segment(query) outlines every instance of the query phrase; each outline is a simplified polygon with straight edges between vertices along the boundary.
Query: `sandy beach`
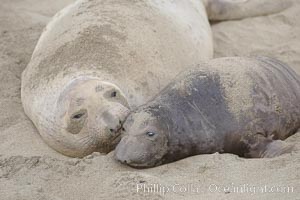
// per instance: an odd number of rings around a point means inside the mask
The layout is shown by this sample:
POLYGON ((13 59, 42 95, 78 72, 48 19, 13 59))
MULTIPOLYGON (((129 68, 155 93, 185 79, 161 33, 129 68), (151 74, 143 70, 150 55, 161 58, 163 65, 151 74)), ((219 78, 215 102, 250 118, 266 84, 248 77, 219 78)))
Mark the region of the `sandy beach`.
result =
MULTIPOLYGON (((218 154, 193 156, 177 162, 149 169, 139 170, 131 168, 121 164, 114 160, 112 151, 109 155, 102 155, 95 153, 82 159, 70 158, 57 153, 45 144, 31 122, 23 112, 20 95, 21 79, 21 73, 26 68, 39 37, 47 23, 56 12, 75 0, 2 0, 0 7, 0 151, 0 200, 83 200, 146 199, 273 199, 299 199, 300 189, 300 132, 288 138, 288 142, 295 144, 295 151, 272 159, 246 159, 230 154, 218 154)), ((300 0, 293 0, 293 6, 279 13, 271 15, 232 21, 217 22, 212 25, 214 40, 215 57, 261 55, 274 57, 283 61, 288 64, 300 75, 300 0)))

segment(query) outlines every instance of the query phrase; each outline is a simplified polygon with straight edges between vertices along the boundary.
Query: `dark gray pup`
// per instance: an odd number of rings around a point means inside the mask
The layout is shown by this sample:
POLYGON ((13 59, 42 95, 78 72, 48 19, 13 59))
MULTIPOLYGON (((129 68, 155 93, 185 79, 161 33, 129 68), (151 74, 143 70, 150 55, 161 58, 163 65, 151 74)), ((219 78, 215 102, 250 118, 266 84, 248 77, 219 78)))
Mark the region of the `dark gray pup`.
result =
POLYGON ((117 160, 137 168, 151 167, 185 158, 189 156, 219 152, 224 153, 231 153, 250 158, 271 157, 277 156, 291 151, 293 146, 282 141, 296 132, 300 127, 300 78, 291 68, 277 60, 265 57, 247 58, 233 57, 216 59, 185 72, 178 76, 157 96, 152 100, 131 113, 124 124, 124 134, 116 149, 115 153, 117 160))

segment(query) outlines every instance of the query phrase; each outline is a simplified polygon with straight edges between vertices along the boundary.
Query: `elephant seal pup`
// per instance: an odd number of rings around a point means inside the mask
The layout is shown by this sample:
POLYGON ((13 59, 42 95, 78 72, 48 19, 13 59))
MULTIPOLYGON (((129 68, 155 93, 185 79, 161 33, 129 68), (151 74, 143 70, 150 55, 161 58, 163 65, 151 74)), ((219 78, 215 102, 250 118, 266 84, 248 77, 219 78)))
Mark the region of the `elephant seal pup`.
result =
POLYGON ((177 0, 173 1, 141 0, 137 1, 129 0, 80 0, 59 12, 47 26, 40 38, 33 53, 31 61, 23 73, 22 78, 22 102, 25 111, 36 127, 45 142, 57 151, 72 157, 83 157, 95 151, 106 153, 113 149, 118 141, 119 129, 130 108, 134 108, 148 101, 163 88, 182 70, 203 60, 209 60, 213 53, 212 36, 204 5, 195 0, 177 0))
POLYGON ((180 75, 161 92, 158 96, 129 115, 124 125, 125 132, 115 151, 116 159, 133 167, 151 167, 181 159, 190 156, 217 152, 224 153, 232 153, 241 156, 255 158, 276 156, 291 150, 292 146, 287 145, 283 140, 296 132, 300 127, 300 78, 292 69, 277 60, 265 57, 253 58, 232 57, 212 60, 206 64, 188 71, 180 75))

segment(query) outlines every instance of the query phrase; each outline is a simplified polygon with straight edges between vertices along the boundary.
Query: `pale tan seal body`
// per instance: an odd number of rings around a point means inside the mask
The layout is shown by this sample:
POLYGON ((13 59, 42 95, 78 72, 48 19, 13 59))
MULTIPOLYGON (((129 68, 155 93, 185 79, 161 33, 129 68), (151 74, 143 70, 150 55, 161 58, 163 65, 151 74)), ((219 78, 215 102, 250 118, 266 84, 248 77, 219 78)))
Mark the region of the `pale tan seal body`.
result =
MULTIPOLYGON (((212 36, 205 8, 210 8, 220 3, 222 9, 236 3, 226 0, 217 1, 179 0, 101 0, 95 1, 79 0, 58 13, 48 25, 42 35, 36 47, 31 60, 22 77, 22 102, 26 113, 36 126, 44 141, 54 149, 66 155, 80 157, 87 155, 94 151, 109 152, 118 141, 118 131, 130 108, 134 108, 146 102, 156 94, 178 73, 195 64, 212 58, 213 52, 212 36)), ((218 9, 215 16, 221 16, 218 9)), ((240 2, 238 8, 242 8, 240 2)))
POLYGON ((26 113, 33 122, 46 143, 59 152, 69 156, 82 157, 94 151, 109 152, 114 146, 121 120, 123 121, 129 110, 146 102, 162 89, 177 73, 198 62, 212 58, 213 51, 211 31, 204 7, 195 0, 182 1, 124 0, 109 0, 94 1, 80 0, 58 13, 48 25, 42 35, 36 47, 31 60, 22 77, 22 102, 26 113))

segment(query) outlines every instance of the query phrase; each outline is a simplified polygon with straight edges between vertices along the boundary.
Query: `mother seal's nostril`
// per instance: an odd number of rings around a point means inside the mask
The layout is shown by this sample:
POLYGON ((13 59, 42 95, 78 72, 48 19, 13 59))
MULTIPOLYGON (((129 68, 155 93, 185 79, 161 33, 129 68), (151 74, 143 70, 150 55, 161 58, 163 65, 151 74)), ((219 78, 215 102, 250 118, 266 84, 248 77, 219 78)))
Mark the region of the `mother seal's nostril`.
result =
POLYGON ((109 129, 111 133, 114 133, 115 132, 114 129, 109 129))

